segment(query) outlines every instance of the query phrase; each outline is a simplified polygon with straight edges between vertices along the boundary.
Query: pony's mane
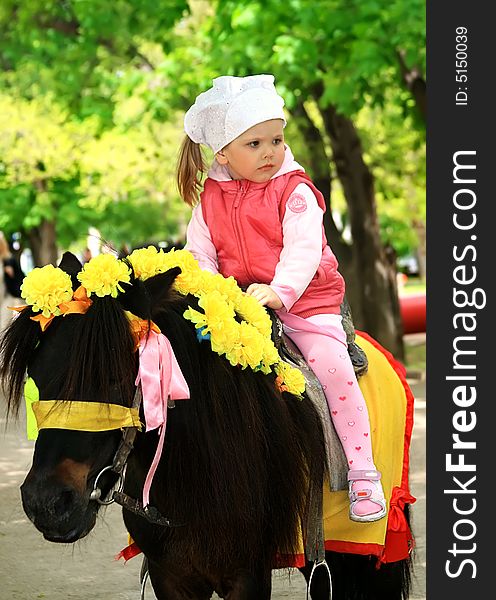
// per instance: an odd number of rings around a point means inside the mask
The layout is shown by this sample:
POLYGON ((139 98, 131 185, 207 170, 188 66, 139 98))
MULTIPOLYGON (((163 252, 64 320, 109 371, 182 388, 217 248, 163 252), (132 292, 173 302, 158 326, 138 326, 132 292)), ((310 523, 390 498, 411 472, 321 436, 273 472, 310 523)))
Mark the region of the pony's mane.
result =
POLYGON ((17 416, 21 400, 26 371, 28 363, 41 340, 42 332, 39 324, 30 319, 33 315, 32 309, 24 309, 3 332, 0 341, 0 377, 3 389, 7 402, 7 417, 11 414, 17 416))

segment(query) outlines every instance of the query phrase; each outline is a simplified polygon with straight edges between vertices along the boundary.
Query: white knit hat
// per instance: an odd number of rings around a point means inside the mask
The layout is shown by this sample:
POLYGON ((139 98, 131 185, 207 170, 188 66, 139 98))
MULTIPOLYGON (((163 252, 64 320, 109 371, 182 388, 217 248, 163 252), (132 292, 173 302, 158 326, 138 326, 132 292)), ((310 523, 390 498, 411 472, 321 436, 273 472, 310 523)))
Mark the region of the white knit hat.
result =
POLYGON ((274 76, 265 74, 244 77, 224 76, 213 79, 213 87, 197 97, 195 102, 187 112, 184 121, 184 130, 193 142, 204 144, 208 146, 216 153, 248 129, 264 121, 275 119, 281 119, 286 124, 283 108, 284 104, 283 98, 277 94, 274 84, 274 76))

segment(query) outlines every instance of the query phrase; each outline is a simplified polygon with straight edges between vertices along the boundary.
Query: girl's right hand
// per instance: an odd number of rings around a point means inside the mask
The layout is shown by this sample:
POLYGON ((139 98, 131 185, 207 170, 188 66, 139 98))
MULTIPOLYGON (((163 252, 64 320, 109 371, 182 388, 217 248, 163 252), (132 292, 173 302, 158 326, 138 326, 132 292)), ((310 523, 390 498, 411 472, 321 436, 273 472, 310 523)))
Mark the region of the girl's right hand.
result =
POLYGON ((262 306, 266 306, 273 309, 277 310, 283 308, 283 304, 281 300, 277 294, 269 285, 265 284, 260 284, 256 283, 249 286, 246 291, 247 294, 253 296, 262 306))

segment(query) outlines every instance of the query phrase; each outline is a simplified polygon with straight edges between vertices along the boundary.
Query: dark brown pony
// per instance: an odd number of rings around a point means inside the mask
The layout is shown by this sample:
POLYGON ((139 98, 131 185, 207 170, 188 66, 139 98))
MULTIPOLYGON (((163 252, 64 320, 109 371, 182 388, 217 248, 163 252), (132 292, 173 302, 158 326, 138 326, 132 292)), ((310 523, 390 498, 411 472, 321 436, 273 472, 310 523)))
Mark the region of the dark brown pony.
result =
MULTIPOLYGON (((42 400, 101 402, 131 406, 138 365, 133 336, 124 310, 157 323, 170 342, 190 390, 190 400, 179 400, 169 409, 165 448, 151 489, 150 502, 171 525, 159 525, 124 507, 124 524, 147 558, 152 585, 158 600, 209 599, 213 592, 230 600, 269 600, 271 592, 271 572, 277 554, 292 555, 297 553, 300 523, 305 522, 310 484, 322 486, 325 475, 325 454, 320 421, 311 403, 277 391, 273 376, 231 366, 226 359, 212 352, 208 341, 199 342, 193 326, 181 316, 188 305, 197 306, 195 298, 177 295, 170 287, 179 272, 178 267, 144 282, 134 279, 118 299, 96 297, 87 313, 55 318, 43 334, 29 307, 14 320, 2 339, 0 372, 6 389, 10 415, 18 412, 26 372, 34 379, 42 400)), ((118 430, 97 433, 56 429, 41 429, 36 443, 32 466, 21 488, 23 507, 28 517, 49 541, 69 543, 84 537, 94 526, 100 505, 91 495, 98 474, 112 463, 122 435, 118 430)), ((407 560, 376 568, 375 558, 333 553, 325 555, 333 573, 333 598, 347 600, 400 600, 408 597, 409 567, 407 560)), ((133 499, 141 499, 145 479, 159 440, 156 431, 138 434, 128 461, 123 492, 133 499)), ((326 576, 317 569, 311 590, 313 600, 329 599, 326 576)), ((108 469, 97 480, 104 496, 110 493, 118 477, 108 469)), ((60 266, 74 278, 82 266, 73 255, 66 254, 60 266)), ((311 566, 301 569, 308 579, 311 566)))

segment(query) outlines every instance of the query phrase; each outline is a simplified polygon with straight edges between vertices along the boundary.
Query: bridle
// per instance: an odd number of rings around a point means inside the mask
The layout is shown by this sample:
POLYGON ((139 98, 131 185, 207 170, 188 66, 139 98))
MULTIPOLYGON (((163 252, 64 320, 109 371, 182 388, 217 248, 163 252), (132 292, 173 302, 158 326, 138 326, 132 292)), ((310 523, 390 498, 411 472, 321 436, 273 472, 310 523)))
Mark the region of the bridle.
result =
MULTIPOLYGON (((101 505, 109 505, 115 502, 127 510, 135 514, 144 518, 151 523, 169 527, 177 527, 184 524, 174 524, 160 513, 157 508, 150 505, 144 506, 142 502, 129 496, 122 491, 128 457, 133 449, 138 427, 124 427, 122 430, 122 436, 111 465, 104 467, 98 474, 95 480, 89 499, 96 502, 101 505), (118 487, 114 490, 109 498, 102 498, 102 491, 98 484, 101 477, 107 470, 118 475, 118 487)), ((140 383, 135 389, 131 408, 139 409, 141 405, 143 396, 140 383)))

